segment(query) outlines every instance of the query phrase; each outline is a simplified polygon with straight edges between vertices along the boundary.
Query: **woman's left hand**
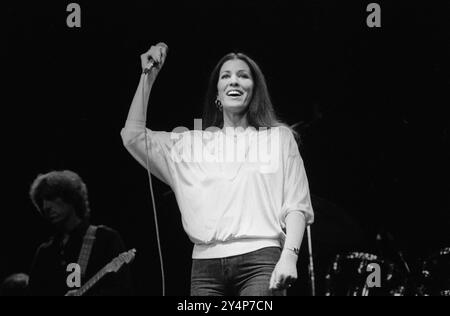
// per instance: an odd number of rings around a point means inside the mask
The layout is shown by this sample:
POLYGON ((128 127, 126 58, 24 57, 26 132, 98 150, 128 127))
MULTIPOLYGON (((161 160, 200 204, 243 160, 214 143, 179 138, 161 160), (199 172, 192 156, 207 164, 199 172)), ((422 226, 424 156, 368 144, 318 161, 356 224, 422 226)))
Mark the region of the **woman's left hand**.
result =
POLYGON ((280 258, 274 269, 270 281, 269 289, 274 290, 279 290, 288 289, 297 279, 297 255, 289 250, 283 250, 281 254, 280 258))

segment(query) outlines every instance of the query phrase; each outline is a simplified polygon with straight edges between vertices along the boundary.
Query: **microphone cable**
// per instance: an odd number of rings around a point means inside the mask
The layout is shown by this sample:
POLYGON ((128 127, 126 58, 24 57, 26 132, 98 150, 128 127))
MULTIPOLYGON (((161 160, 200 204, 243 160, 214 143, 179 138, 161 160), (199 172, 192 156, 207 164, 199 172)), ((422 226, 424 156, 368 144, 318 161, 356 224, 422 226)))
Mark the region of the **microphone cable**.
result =
MULTIPOLYGON (((146 161, 146 165, 148 180, 151 196, 154 218, 156 234, 160 266, 161 274, 162 296, 165 296, 165 279, 164 266, 161 245, 159 230, 157 213, 156 209, 153 189, 152 184, 152 179, 150 169, 148 141, 147 129, 146 125, 147 119, 147 106, 145 104, 145 89, 146 79, 148 75, 148 72, 146 68, 143 73, 144 74, 142 84, 142 101, 144 112, 144 119, 145 123, 144 130, 145 139, 146 161)), ((154 62, 148 67, 149 68, 153 67, 154 62)))

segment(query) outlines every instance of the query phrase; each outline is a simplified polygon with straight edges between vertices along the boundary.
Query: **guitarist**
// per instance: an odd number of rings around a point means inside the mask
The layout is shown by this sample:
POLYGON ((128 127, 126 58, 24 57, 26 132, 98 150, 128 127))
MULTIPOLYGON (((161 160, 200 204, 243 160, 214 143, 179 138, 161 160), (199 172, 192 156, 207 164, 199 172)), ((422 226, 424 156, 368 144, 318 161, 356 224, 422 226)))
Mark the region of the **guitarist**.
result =
MULTIPOLYGON (((55 233, 48 242, 44 243, 37 249, 30 273, 29 294, 33 296, 62 296, 68 293, 73 294, 77 288, 68 287, 74 285, 67 280, 75 281, 70 275, 74 270, 66 271, 69 263, 78 263, 81 268, 81 285, 100 270, 114 258, 125 251, 124 244, 118 232, 105 226, 92 226, 89 221, 90 213, 87 186, 77 173, 67 170, 62 171, 52 171, 46 174, 39 174, 30 187, 30 197, 33 203, 42 216, 49 222, 54 229, 55 233)), ((129 267, 125 265, 116 273, 108 274, 88 291, 86 295, 93 296, 131 295, 131 279, 129 267)))

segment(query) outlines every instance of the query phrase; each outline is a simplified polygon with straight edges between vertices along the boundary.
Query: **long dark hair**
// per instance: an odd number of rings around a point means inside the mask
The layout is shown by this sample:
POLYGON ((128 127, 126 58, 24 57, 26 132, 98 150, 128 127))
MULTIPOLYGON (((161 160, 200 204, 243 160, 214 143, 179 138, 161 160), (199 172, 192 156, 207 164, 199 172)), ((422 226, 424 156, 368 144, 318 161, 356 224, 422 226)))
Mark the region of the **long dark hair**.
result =
POLYGON ((246 111, 248 124, 256 129, 263 127, 270 128, 280 126, 284 126, 290 129, 298 142, 299 137, 298 133, 292 128, 278 118, 271 101, 265 78, 260 68, 255 61, 245 54, 241 53, 229 53, 220 59, 210 75, 208 87, 205 98, 202 121, 203 129, 214 126, 214 127, 223 128, 224 121, 223 116, 223 112, 218 109, 215 103, 217 95, 217 83, 219 78, 220 70, 223 64, 229 60, 234 60, 238 59, 246 62, 250 69, 254 84, 253 94, 246 111))

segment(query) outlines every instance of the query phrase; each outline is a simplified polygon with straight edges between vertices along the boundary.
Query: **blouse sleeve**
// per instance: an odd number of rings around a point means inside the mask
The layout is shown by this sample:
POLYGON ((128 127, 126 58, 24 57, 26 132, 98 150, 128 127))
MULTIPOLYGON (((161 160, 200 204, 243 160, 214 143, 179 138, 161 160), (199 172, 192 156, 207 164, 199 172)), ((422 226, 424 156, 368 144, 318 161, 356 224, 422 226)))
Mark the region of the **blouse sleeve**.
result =
POLYGON ((171 151, 180 134, 162 131, 153 131, 145 127, 145 122, 133 121, 128 120, 121 131, 121 135, 124 145, 131 155, 145 168, 147 167, 147 150, 148 147, 148 159, 150 172, 163 182, 170 186, 173 184, 173 161, 171 158, 171 151), (147 132, 147 149, 146 147, 145 143, 146 139, 146 134, 147 132))
POLYGON ((284 154, 285 159, 284 172, 283 202, 280 221, 283 228, 285 228, 286 222, 285 220, 287 215, 291 212, 299 212, 304 215, 306 224, 309 225, 314 222, 314 216, 309 189, 308 181, 302 157, 301 157, 296 140, 290 131, 284 154))

